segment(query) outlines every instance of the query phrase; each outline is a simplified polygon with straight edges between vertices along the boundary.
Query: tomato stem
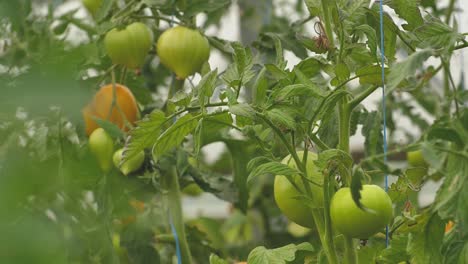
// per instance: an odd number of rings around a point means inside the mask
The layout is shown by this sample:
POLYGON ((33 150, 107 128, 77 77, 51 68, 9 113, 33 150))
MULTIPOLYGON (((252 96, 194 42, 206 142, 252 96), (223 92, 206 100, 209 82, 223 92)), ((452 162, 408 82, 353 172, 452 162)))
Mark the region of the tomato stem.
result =
POLYGON ((347 236, 344 236, 345 255, 345 259, 347 264, 357 264, 358 262, 356 251, 354 244, 354 242, 352 238, 347 236))
POLYGON ((174 226, 178 239, 180 248, 181 258, 181 263, 192 264, 192 258, 187 241, 186 237, 181 201, 181 194, 178 177, 178 174, 175 166, 172 166, 161 179, 161 184, 164 190, 163 195, 164 193, 165 203, 168 209, 169 216, 174 226))
MULTIPOLYGON (((186 264, 184 263, 191 264, 192 262, 192 258, 191 254, 186 237, 185 228, 183 217, 180 186, 179 183, 177 169, 175 166, 171 166, 167 172, 161 179, 161 184, 164 190, 165 203, 168 207, 169 217, 173 225, 178 238, 180 249, 181 257, 180 262, 186 264)), ((178 79, 174 77, 168 95, 168 101, 175 94, 179 91, 183 89, 184 84, 184 80, 178 79)))
POLYGON ((325 31, 330 44, 330 49, 333 51, 335 48, 333 33, 332 27, 331 24, 329 4, 329 0, 321 0, 323 16, 325 25, 325 31))

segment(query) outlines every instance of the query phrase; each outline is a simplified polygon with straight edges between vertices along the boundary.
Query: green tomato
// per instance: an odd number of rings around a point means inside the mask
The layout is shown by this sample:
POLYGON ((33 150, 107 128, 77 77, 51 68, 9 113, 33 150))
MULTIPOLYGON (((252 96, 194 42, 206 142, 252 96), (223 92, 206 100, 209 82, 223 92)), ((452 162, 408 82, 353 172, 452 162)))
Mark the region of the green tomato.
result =
POLYGON ((203 195, 203 191, 198 184, 194 183, 190 183, 182 189, 182 192, 187 195, 189 196, 196 197, 201 195, 202 193, 203 195))
POLYGON ((147 55, 152 46, 153 39, 153 35, 150 29, 144 24, 139 22, 135 22, 122 29, 116 28, 109 31, 106 35, 104 41, 105 48, 107 53, 112 60, 114 64, 120 64, 133 69, 138 68, 142 66, 147 55))
POLYGON ((330 214, 333 225, 340 232, 346 236, 354 238, 365 239, 381 231, 390 221, 393 215, 392 202, 387 193, 381 188, 375 185, 363 185, 360 202, 366 208, 370 209, 369 211, 365 211, 356 206, 356 205, 352 198, 350 188, 342 188, 336 192, 331 201, 330 210, 330 214))
POLYGON ((89 148, 91 152, 96 158, 101 169, 105 172, 109 172, 112 167, 112 157, 114 150, 114 141, 106 131, 102 128, 96 128, 91 134, 89 138, 89 148))
MULTIPOLYGON (((309 184, 313 195, 313 204, 311 205, 304 200, 297 199, 299 196, 303 195, 291 184, 286 176, 280 175, 276 175, 274 182, 274 198, 279 208, 288 219, 304 227, 313 228, 315 225, 311 211, 311 207, 323 207, 323 191, 321 187, 314 184, 309 184)), ((321 174, 318 170, 313 161, 317 159, 317 154, 309 151, 306 165, 309 178, 316 183, 323 184, 323 179, 321 174)), ((292 178, 301 191, 305 193, 305 191, 302 179, 300 175, 294 175, 292 178)), ((290 154, 282 160, 282 163, 297 169, 297 166, 290 154)), ((304 152, 305 151, 298 151, 297 154, 301 160, 304 152)))
POLYGON ((99 9, 102 4, 102 1, 104 0, 82 0, 83 4, 88 11, 93 15, 97 14, 96 13, 99 9))
POLYGON ((113 162, 116 168, 117 168, 126 176, 131 173, 138 170, 142 165, 144 161, 145 157, 145 155, 144 151, 141 151, 126 161, 122 163, 123 155, 123 149, 119 149, 114 153, 113 158, 113 162))
POLYGON ((167 30, 159 37, 157 44, 157 50, 161 63, 174 72, 182 80, 200 70, 204 63, 208 61, 210 50, 209 42, 199 31, 182 26, 178 26, 167 30))
POLYGON ((411 151, 407 152, 407 160, 409 165, 413 167, 427 167, 427 163, 425 161, 421 150, 417 150, 415 151, 411 151))

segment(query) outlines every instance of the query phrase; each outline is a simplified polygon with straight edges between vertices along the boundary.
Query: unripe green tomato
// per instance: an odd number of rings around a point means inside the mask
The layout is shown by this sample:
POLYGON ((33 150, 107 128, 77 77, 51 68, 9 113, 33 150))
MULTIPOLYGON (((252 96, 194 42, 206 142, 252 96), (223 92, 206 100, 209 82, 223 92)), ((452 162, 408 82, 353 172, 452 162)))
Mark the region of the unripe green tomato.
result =
POLYGON ((117 168, 126 176, 131 173, 139 169, 143 163, 145 158, 145 154, 144 151, 141 151, 126 161, 122 163, 123 155, 123 149, 119 149, 114 153, 113 158, 113 162, 116 167, 117 168))
POLYGON ((421 150, 417 150, 415 151, 411 151, 407 152, 407 160, 409 165, 413 167, 427 167, 427 163, 425 161, 421 150))
POLYGON ((153 41, 153 35, 150 29, 144 24, 139 22, 135 22, 122 29, 116 28, 109 31, 106 35, 104 41, 105 48, 108 55, 110 57, 114 64, 120 64, 132 69, 136 69, 142 66, 148 53, 151 48, 153 41))
MULTIPOLYGON (((304 195, 305 191, 303 181, 301 175, 294 175, 293 177, 295 184, 304 192, 301 193, 291 184, 286 176, 280 175, 276 175, 274 182, 274 197, 278 206, 284 215, 290 220, 304 227, 312 228, 315 226, 310 208, 317 207, 323 207, 323 191, 321 187, 314 184, 309 184, 313 197, 313 204, 308 204, 307 200, 302 200, 298 199, 299 196, 304 195)), ((309 178, 313 181, 319 184, 323 183, 322 175, 318 170, 313 161, 317 159, 317 154, 309 151, 306 165, 309 178)), ((291 155, 287 155, 282 161, 282 163, 297 169, 297 165, 291 155)), ((301 160, 302 159, 304 151, 298 151, 297 154, 301 160)))
POLYGON ((102 128, 98 128, 93 131, 89 138, 89 148, 91 152, 96 158, 101 169, 105 172, 109 172, 112 167, 112 157, 114 150, 114 141, 106 131, 102 128))
POLYGON ((331 201, 330 210, 330 214, 333 225, 339 232, 346 236, 353 238, 366 239, 382 230, 390 221, 393 214, 392 201, 386 192, 378 186, 374 185, 363 185, 363 188, 360 193, 361 195, 360 203, 366 208, 370 209, 370 211, 365 211, 359 208, 352 199, 350 188, 342 188, 336 192, 331 201))
POLYGON ((190 183, 182 189, 182 192, 187 195, 189 196, 196 197, 201 195, 202 193, 203 195, 203 191, 198 184, 194 183, 190 183))
POLYGON ((88 11, 93 15, 97 14, 96 13, 99 9, 102 4, 102 1, 104 0, 82 0, 83 4, 88 11))
POLYGON ((182 26, 178 26, 167 30, 159 37, 157 44, 157 52, 160 59, 161 63, 174 72, 182 80, 200 70, 203 64, 208 61, 210 50, 209 42, 199 31, 182 26))

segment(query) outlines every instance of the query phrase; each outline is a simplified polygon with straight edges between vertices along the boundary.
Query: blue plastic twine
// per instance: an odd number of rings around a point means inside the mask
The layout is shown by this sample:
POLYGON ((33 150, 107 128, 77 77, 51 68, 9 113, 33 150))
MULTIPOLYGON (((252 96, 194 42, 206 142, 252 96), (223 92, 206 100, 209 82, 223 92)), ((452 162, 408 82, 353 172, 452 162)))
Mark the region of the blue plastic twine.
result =
MULTIPOLYGON (((384 36, 384 24, 383 1, 381 0, 379 1, 380 13, 380 36, 381 66, 382 91, 382 97, 383 131, 383 139, 384 163, 387 164, 387 136, 386 113, 386 105, 385 82, 385 59, 384 36)), ((387 224, 386 229, 386 245, 388 248, 389 242, 389 228, 387 224)), ((386 173, 384 177, 385 187, 385 191, 388 192, 388 176, 386 173)))
POLYGON ((172 233, 174 237, 176 246, 176 253, 178 260, 178 264, 181 264, 182 262, 180 245, 179 240, 176 229, 173 222, 171 214, 169 212, 169 221, 172 233))

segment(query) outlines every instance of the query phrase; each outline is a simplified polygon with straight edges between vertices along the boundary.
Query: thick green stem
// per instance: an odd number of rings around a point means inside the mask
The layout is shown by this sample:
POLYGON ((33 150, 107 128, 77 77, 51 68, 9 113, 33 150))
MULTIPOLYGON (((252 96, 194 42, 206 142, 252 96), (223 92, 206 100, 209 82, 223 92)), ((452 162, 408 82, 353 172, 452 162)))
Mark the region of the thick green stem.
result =
POLYGON ((347 264, 357 264, 358 262, 358 260, 354 243, 353 239, 350 237, 345 236, 344 238, 345 246, 345 259, 347 264))
POLYGON ((180 248, 181 256, 181 263, 192 264, 192 259, 191 255, 186 238, 185 228, 183 219, 183 215, 181 201, 181 193, 178 179, 178 175, 175 167, 171 167, 167 174, 161 177, 161 184, 164 190, 164 195, 165 203, 168 208, 170 220, 171 220, 177 234, 180 248))
POLYGON ((350 153, 349 143, 350 133, 350 119, 351 109, 348 104, 348 98, 346 97, 341 100, 341 104, 339 106, 339 149, 347 153, 350 153))
POLYGON ((446 24, 449 24, 454 8, 456 0, 450 0, 449 6, 448 6, 447 10, 446 21, 445 19, 446 24))
POLYGON ((319 237, 322 244, 324 253, 327 257, 328 261, 329 264, 339 264, 338 259, 333 242, 330 238, 326 231, 326 227, 325 225, 322 211, 317 209, 312 209, 312 212, 314 220, 316 225, 317 231, 319 233, 319 237))
MULTIPOLYGON (((165 203, 168 208, 170 221, 171 221, 175 230, 177 235, 180 248, 181 258, 181 263, 191 264, 192 260, 191 253, 187 242, 183 217, 180 186, 179 183, 177 169, 175 166, 171 166, 167 172, 161 179, 161 184, 164 191, 164 195, 165 203)), ((168 94, 168 101, 175 94, 183 88, 184 84, 184 80, 180 80, 174 77, 173 81, 168 94)))
POLYGON ((374 85, 365 90, 358 95, 351 101, 349 102, 348 106, 350 109, 351 110, 355 108, 357 106, 365 99, 377 89, 379 87, 374 85))
POLYGON ((330 13, 329 2, 331 1, 327 0, 321 0, 323 16, 325 25, 325 29, 330 45, 331 50, 334 50, 335 48, 333 33, 331 22, 330 13))
MULTIPOLYGON (((342 100, 339 106, 339 149, 347 153, 350 153, 349 139, 350 137, 350 117, 352 109, 348 103, 348 98, 346 97, 342 99, 342 100)), ((349 264, 357 264, 357 257, 356 249, 353 245, 353 241, 352 238, 345 237, 345 262, 349 264)), ((347 179, 347 182, 350 183, 352 179, 347 179)))

